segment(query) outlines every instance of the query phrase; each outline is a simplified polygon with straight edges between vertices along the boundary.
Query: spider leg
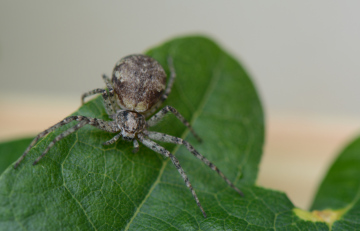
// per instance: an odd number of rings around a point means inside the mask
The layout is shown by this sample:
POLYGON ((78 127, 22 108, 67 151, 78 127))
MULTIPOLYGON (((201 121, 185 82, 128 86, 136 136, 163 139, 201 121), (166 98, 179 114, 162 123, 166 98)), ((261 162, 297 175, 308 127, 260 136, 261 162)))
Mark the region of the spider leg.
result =
POLYGON ((244 196, 244 195, 241 190, 238 189, 221 171, 212 163, 206 158, 202 155, 188 142, 180 138, 168 135, 163 133, 148 131, 146 131, 145 135, 146 135, 151 139, 164 142, 184 145, 188 150, 190 152, 204 163, 213 170, 217 172, 226 182, 227 184, 235 190, 242 196, 244 196))
POLYGON ((109 101, 109 96, 106 90, 104 89, 99 88, 90 91, 83 94, 81 98, 82 104, 84 104, 84 101, 86 97, 96 94, 101 93, 103 98, 104 103, 106 111, 109 116, 114 114, 115 112, 112 104, 110 100, 109 101))
POLYGON ((81 103, 84 104, 85 102, 85 98, 92 95, 96 94, 101 93, 103 94, 105 90, 106 89, 97 88, 82 94, 81 99, 81 103))
POLYGON ((119 133, 111 139, 107 141, 104 143, 102 144, 104 145, 108 145, 112 144, 118 140, 121 136, 121 133, 119 133))
MULTIPOLYGON (((120 133, 119 133, 111 139, 107 141, 104 143, 102 144, 105 145, 109 145, 114 143, 120 138, 122 134, 120 133)), ((137 140, 135 138, 133 141, 134 149, 131 151, 134 153, 138 152, 139 148, 139 144, 137 140)))
POLYGON ((150 118, 147 122, 148 127, 151 127, 155 125, 169 112, 170 112, 176 116, 185 126, 187 126, 196 139, 200 142, 202 141, 200 137, 198 136, 189 123, 176 109, 170 106, 166 106, 150 118))
POLYGON ((135 139, 134 138, 133 143, 134 149, 132 151, 133 153, 137 153, 139 150, 139 144, 137 140, 135 139))
POLYGON ((33 165, 36 165, 47 153, 50 149, 52 147, 60 140, 64 138, 72 133, 73 133, 90 122, 87 121, 82 121, 73 127, 65 131, 59 135, 51 142, 49 144, 47 147, 39 157, 34 161, 33 165))
POLYGON ((172 162, 175 166, 182 177, 186 185, 190 190, 197 204, 206 219, 206 214, 200 203, 200 202, 188 178, 180 164, 177 158, 167 150, 158 144, 146 138, 141 134, 138 134, 138 137, 139 141, 152 150, 163 155, 163 156, 168 157, 170 158, 172 162))
POLYGON ((145 117, 147 117, 154 113, 162 104, 167 98, 170 93, 175 80, 176 76, 175 68, 174 67, 172 58, 169 56, 167 61, 170 71, 170 76, 167 87, 164 93, 159 100, 159 101, 150 111, 145 114, 145 117))
POLYGON ((85 121, 86 123, 96 127, 102 130, 103 130, 114 133, 119 131, 118 127, 114 121, 104 121, 99 119, 86 117, 84 116, 69 116, 63 120, 47 129, 37 135, 27 148, 23 154, 15 164, 13 168, 17 168, 20 163, 25 157, 33 146, 36 144, 39 139, 45 136, 49 133, 73 121, 77 121, 81 122, 85 121))
POLYGON ((115 111, 119 110, 120 108, 119 106, 120 104, 114 101, 118 100, 118 98, 114 93, 114 91, 113 86, 109 77, 104 74, 103 73, 102 77, 108 89, 109 93, 109 99, 113 109, 115 111))

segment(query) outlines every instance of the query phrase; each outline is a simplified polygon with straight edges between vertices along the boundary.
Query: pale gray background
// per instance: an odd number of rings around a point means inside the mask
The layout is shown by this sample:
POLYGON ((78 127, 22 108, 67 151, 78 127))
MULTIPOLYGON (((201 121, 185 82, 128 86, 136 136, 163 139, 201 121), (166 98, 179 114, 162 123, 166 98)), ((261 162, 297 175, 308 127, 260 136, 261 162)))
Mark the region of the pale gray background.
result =
POLYGON ((56 3, 47 1, 11 1, 1 0, 0 5, 0 90, 2 98, 6 94, 21 94, 30 97, 34 93, 46 96, 53 94, 58 96, 69 95, 76 101, 83 92, 103 85, 100 75, 104 73, 110 74, 115 62, 124 55, 141 52, 174 36, 195 33, 204 33, 214 38, 233 55, 242 60, 253 77, 268 111, 286 111, 341 115, 360 116, 359 92, 360 80, 360 1, 354 1, 189 1, 57 1, 56 3))
POLYGON ((0 0, 0 140, 36 134, 78 109, 81 94, 86 91, 103 86, 101 73, 110 74, 115 63, 125 55, 142 52, 175 36, 202 33, 210 36, 245 65, 256 84, 264 105, 267 120, 265 153, 260 168, 258 183, 263 186, 285 191, 297 207, 308 208, 318 185, 332 160, 349 139, 353 139, 360 127, 360 67, 360 1, 278 1, 212 1, 206 0, 152 1, 30 1, 0 0))

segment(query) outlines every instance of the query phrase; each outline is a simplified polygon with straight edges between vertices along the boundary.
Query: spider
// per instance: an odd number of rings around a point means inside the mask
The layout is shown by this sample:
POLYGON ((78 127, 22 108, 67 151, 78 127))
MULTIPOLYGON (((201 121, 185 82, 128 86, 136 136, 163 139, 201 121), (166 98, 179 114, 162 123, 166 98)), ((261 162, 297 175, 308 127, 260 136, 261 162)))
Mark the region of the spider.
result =
POLYGON ((207 216, 187 176, 176 157, 167 150, 152 140, 183 145, 196 157, 221 176, 226 182, 230 186, 243 196, 243 194, 218 168, 202 155, 189 143, 183 139, 166 134, 147 130, 147 128, 154 126, 169 112, 173 114, 188 128, 198 141, 201 141, 187 120, 174 108, 170 106, 166 106, 159 111, 155 115, 151 116, 161 105, 167 98, 171 91, 176 75, 171 57, 167 60, 171 74, 166 88, 166 73, 160 64, 154 58, 144 55, 138 54, 127 56, 123 58, 115 65, 111 79, 105 75, 102 76, 107 88, 98 88, 83 94, 81 98, 83 104, 86 97, 96 94, 101 94, 103 99, 106 111, 112 121, 105 121, 100 119, 81 116, 70 116, 37 135, 13 167, 16 168, 25 157, 38 140, 54 130, 67 124, 73 121, 79 121, 76 125, 63 132, 54 139, 37 159, 33 163, 34 166, 46 155, 49 150, 57 142, 86 125, 91 125, 99 129, 112 133, 117 133, 114 137, 102 144, 109 145, 114 143, 121 137, 125 140, 132 141, 134 146, 133 153, 137 152, 139 148, 139 141, 148 148, 170 159, 177 169, 193 196, 204 217, 207 216))

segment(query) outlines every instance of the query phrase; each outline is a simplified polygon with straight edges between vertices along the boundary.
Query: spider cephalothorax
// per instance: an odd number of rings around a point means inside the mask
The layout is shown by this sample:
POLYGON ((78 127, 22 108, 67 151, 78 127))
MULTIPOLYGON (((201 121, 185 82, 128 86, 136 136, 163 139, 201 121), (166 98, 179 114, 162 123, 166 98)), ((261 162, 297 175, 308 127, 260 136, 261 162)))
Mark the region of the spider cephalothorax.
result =
POLYGON ((147 120, 146 119, 159 108, 162 103, 168 96, 170 92, 176 76, 171 59, 169 59, 169 66, 171 74, 166 88, 166 75, 161 65, 154 59, 148 56, 142 55, 130 55, 120 60, 115 66, 111 80, 105 75, 102 76, 107 88, 97 88, 82 95, 82 103, 87 96, 101 93, 107 113, 112 120, 106 121, 100 119, 81 116, 70 116, 42 132, 34 139, 14 166, 16 168, 39 139, 58 128, 73 121, 78 121, 79 123, 60 134, 53 140, 38 158, 34 161, 33 165, 36 165, 55 143, 86 125, 91 125, 102 130, 112 133, 117 133, 113 138, 105 142, 104 145, 108 145, 114 143, 121 137, 126 140, 133 142, 135 153, 139 148, 138 140, 147 147, 158 153, 170 158, 173 163, 182 177, 186 185, 190 190, 198 206, 206 218, 206 215, 193 188, 190 183, 188 178, 176 157, 167 150, 152 140, 184 145, 191 153, 220 175, 227 183, 240 194, 243 195, 241 191, 228 179, 224 175, 219 169, 202 155, 188 142, 180 138, 157 132, 147 130, 147 128, 155 125, 169 112, 175 115, 192 133, 200 142, 200 139, 185 118, 174 108, 170 106, 166 106, 147 120))
POLYGON ((120 111, 116 113, 116 119, 115 117, 116 122, 121 130, 121 136, 125 139, 130 141, 134 139, 136 134, 142 132, 146 127, 146 125, 145 116, 139 113, 125 110, 124 111, 120 111))

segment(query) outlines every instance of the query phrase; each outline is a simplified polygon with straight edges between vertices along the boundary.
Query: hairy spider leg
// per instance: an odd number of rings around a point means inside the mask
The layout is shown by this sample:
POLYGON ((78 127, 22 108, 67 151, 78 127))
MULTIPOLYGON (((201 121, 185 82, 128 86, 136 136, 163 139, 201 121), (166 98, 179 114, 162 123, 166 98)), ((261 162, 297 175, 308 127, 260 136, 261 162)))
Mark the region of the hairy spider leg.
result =
MULTIPOLYGON (((120 133, 118 134, 108 141, 104 142, 103 145, 110 145, 114 143, 120 138, 122 134, 120 133)), ((135 138, 133 141, 134 150, 133 148, 132 152, 135 153, 139 151, 139 144, 137 140, 135 138)))
POLYGON ((135 153, 139 151, 139 144, 137 140, 135 138, 133 141, 134 150, 133 148, 132 152, 135 153))
POLYGON ((115 112, 121 109, 119 105, 120 105, 119 99, 118 98, 114 93, 113 84, 111 82, 110 78, 104 74, 103 73, 102 77, 108 89, 109 93, 109 99, 114 111, 115 112))
POLYGON ((96 94, 101 93, 103 98, 106 111, 109 116, 113 115, 115 112, 112 104, 110 100, 109 101, 109 96, 106 90, 104 89, 99 88, 90 91, 83 94, 81 98, 82 104, 84 104, 84 99, 89 96, 96 94))
POLYGON ((103 143, 103 145, 110 145, 114 143, 121 137, 121 133, 118 133, 118 134, 109 140, 103 143))
POLYGON ((167 62, 168 60, 168 64, 170 71, 170 76, 167 87, 164 93, 154 107, 151 108, 145 115, 145 117, 149 117, 152 114, 159 108, 160 108, 162 104, 168 97, 168 96, 171 92, 176 76, 175 68, 174 67, 172 58, 169 55, 167 62))
POLYGON ((206 158, 202 155, 188 142, 180 138, 168 135, 163 133, 148 131, 147 131, 143 133, 150 138, 150 139, 169 143, 180 144, 185 146, 188 150, 190 152, 204 163, 213 170, 217 172, 226 182, 227 184, 235 190, 242 196, 244 196, 241 190, 238 189, 221 171, 212 163, 206 158))
MULTIPOLYGON (((85 124, 89 124, 103 130, 114 133, 119 131, 118 127, 114 121, 104 121, 100 119, 86 117, 84 116, 69 116, 63 120, 47 129, 37 135, 28 147, 23 154, 15 164, 13 168, 17 168, 20 163, 25 157, 33 146, 36 144, 39 139, 45 136, 49 133, 73 121, 85 122, 85 124)), ((49 148, 47 148, 44 152, 42 156, 45 155, 49 148)), ((56 143, 59 140, 56 140, 60 135, 54 139, 56 143)), ((50 142, 49 146, 54 146, 50 142)), ((59 139, 61 139, 66 136, 64 136, 59 139)))
POLYGON ((52 147, 60 140, 73 133, 79 129, 89 123, 86 122, 88 121, 81 121, 81 122, 74 126, 63 132, 59 135, 52 141, 51 141, 47 147, 43 152, 33 163, 33 165, 36 165, 47 153, 50 149, 52 147))
POLYGON ((144 144, 145 146, 158 153, 170 158, 172 162, 175 166, 182 177, 186 185, 190 190, 198 206, 206 219, 207 216, 202 206, 201 205, 199 200, 188 178, 180 164, 177 158, 167 150, 158 144, 150 140, 145 138, 142 134, 138 134, 138 138, 140 142, 144 144))
POLYGON ((184 125, 188 127, 188 128, 194 136, 199 142, 203 142, 202 141, 201 139, 193 129, 187 120, 174 108, 170 106, 166 106, 150 118, 147 122, 148 127, 151 127, 155 125, 169 112, 170 112, 176 116, 184 125))

